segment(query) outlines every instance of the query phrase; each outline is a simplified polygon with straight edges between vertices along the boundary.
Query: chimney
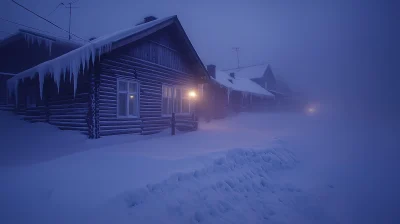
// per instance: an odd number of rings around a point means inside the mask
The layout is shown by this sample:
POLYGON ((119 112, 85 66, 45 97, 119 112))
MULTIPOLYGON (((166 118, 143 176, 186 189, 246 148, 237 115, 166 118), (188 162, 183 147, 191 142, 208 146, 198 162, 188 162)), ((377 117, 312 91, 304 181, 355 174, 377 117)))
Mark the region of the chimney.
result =
POLYGON ((145 23, 158 19, 154 16, 148 16, 144 18, 144 23, 145 23))
POLYGON ((144 19, 140 22, 136 24, 136 26, 146 23, 151 22, 149 21, 157 20, 157 17, 153 16, 146 16, 148 17, 144 17, 144 19))
POLYGON ((215 79, 216 77, 216 66, 212 64, 208 65, 207 64, 207 69, 209 76, 215 79))
POLYGON ((235 79, 235 72, 234 74, 233 72, 229 74, 231 78, 235 79))

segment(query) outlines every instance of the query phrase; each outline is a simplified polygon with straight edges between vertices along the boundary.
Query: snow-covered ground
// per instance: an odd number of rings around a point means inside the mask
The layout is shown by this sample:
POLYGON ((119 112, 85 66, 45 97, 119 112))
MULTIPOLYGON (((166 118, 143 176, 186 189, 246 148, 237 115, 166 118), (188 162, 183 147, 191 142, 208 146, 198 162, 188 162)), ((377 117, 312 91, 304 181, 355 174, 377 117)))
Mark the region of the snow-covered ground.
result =
POLYGON ((307 116, 299 114, 256 114, 244 113, 237 116, 200 125, 199 131, 170 136, 168 131, 154 136, 127 135, 104 138, 94 141, 74 132, 60 131, 48 124, 29 124, 6 112, 0 112, 1 149, 0 166, 0 223, 203 223, 392 223, 399 220, 395 209, 400 207, 396 191, 400 188, 395 170, 398 170, 396 144, 392 135, 394 128, 380 123, 368 124, 362 121, 345 121, 332 115, 318 116, 307 116))

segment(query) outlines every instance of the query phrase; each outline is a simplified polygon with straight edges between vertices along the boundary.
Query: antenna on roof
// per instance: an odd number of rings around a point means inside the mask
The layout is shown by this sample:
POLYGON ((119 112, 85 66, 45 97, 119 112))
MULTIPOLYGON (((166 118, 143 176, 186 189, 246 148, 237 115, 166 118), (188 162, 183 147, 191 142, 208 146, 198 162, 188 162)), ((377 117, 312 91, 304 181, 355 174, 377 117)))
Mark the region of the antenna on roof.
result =
POLYGON ((241 48, 237 47, 233 47, 233 51, 234 49, 236 51, 237 59, 237 68, 241 67, 240 66, 239 59, 239 49, 241 48))
POLYGON ((47 16, 49 16, 57 10, 60 5, 61 7, 61 5, 68 9, 69 9, 69 27, 68 31, 69 35, 69 40, 71 40, 71 20, 72 12, 72 8, 80 8, 78 7, 73 7, 72 5, 78 2, 80 0, 75 0, 75 1, 67 3, 62 2, 58 4, 56 8, 47 16))

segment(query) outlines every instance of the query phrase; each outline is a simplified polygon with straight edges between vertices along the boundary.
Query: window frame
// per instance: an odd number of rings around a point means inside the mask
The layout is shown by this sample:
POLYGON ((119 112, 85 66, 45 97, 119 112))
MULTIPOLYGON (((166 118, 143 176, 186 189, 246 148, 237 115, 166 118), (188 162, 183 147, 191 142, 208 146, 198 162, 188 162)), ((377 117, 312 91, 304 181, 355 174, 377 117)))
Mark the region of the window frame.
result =
MULTIPOLYGON (((161 101, 161 116, 164 117, 170 117, 174 111, 174 93, 174 87, 173 85, 163 84, 162 84, 161 101), (169 104, 168 106, 172 105, 172 110, 171 114, 166 114, 163 112, 164 104, 164 88, 167 88, 165 87, 171 88, 171 100, 168 100, 169 104)), ((168 112, 168 109, 167 110, 168 112)))
POLYGON ((195 107, 192 104, 189 96, 184 97, 186 91, 190 90, 191 88, 183 86, 176 85, 162 84, 161 104, 161 113, 162 117, 171 117, 173 112, 174 113, 177 115, 189 115, 193 112, 193 108, 191 107, 195 107), (165 114, 163 113, 164 99, 163 101, 164 95, 164 88, 167 87, 171 88, 172 92, 172 96, 171 98, 172 100, 167 102, 171 102, 172 107, 172 111, 171 114, 165 114), (181 92, 180 97, 180 111, 179 113, 175 112, 175 91, 176 89, 180 89, 181 92), (187 98, 189 102, 189 112, 182 112, 183 104, 183 99, 187 98))
POLYGON ((139 118, 140 116, 140 85, 139 81, 135 80, 124 79, 122 78, 118 78, 117 81, 117 89, 116 93, 117 97, 117 118, 139 118), (134 94, 136 95, 137 109, 137 115, 130 115, 129 112, 129 96, 130 94, 134 94), (126 115, 120 115, 119 102, 120 98, 119 93, 125 93, 127 94, 126 101, 126 115), (127 86, 127 90, 125 91, 121 91, 120 88, 120 82, 126 82, 127 86), (136 84, 136 92, 130 92, 129 89, 129 84, 136 84))

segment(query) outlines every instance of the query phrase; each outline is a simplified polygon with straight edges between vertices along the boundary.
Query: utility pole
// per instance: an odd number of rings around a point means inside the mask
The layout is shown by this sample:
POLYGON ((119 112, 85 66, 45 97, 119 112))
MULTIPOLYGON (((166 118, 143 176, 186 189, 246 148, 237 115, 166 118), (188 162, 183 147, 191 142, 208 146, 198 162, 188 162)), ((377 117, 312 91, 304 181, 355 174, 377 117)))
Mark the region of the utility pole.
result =
POLYGON ((78 2, 80 0, 77 0, 72 2, 66 3, 62 2, 57 5, 57 7, 47 16, 49 16, 57 10, 59 6, 63 6, 68 9, 69 9, 69 27, 68 32, 69 36, 69 40, 71 40, 71 26, 72 12, 72 8, 80 8, 78 7, 73 7, 72 5, 78 2))
POLYGON ((71 21, 72 7, 72 3, 71 2, 67 4, 69 4, 69 16, 70 14, 69 19, 69 40, 71 40, 71 21))
POLYGON ((237 55, 237 68, 241 67, 240 66, 239 59, 239 49, 241 48, 237 47, 234 47, 233 50, 235 50, 237 55))
POLYGON ((79 8, 77 7, 73 7, 71 6, 77 2, 79 1, 76 1, 67 3, 68 5, 69 6, 65 6, 65 3, 60 3, 62 4, 67 8, 69 9, 69 40, 71 40, 71 24, 72 12, 72 8, 79 8))

